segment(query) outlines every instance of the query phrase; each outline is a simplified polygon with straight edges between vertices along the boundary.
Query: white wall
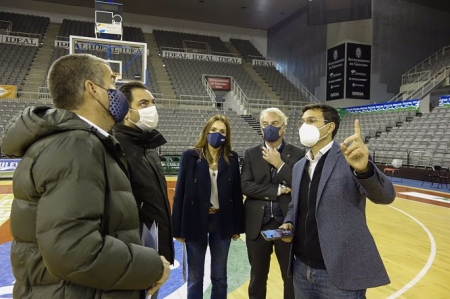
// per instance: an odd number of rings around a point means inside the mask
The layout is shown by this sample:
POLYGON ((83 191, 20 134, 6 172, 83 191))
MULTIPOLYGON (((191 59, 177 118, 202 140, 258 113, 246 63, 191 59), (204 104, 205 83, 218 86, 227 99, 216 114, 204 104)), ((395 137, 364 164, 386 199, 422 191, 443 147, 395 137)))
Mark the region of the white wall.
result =
MULTIPOLYGON (((123 24, 126 26, 141 27, 144 33, 150 33, 155 29, 166 30, 207 35, 219 36, 224 42, 228 42, 230 38, 250 39, 265 55, 267 52, 267 30, 261 30, 205 23, 152 16, 124 13, 123 18, 123 24)), ((52 23, 62 23, 63 19, 94 21, 94 9, 90 8, 73 6, 26 0, 18 0, 10 1, 0 0, 0 10, 2 11, 50 17, 52 23)))

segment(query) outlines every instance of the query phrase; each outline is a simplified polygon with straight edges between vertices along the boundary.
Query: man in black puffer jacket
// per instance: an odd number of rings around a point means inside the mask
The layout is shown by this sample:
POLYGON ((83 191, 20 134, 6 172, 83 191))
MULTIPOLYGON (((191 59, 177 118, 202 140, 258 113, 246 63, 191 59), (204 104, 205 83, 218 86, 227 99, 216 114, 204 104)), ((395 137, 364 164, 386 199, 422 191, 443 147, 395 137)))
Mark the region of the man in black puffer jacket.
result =
POLYGON ((48 78, 50 91, 55 109, 44 107, 28 107, 9 124, 3 140, 3 152, 8 156, 22 158, 14 174, 13 183, 14 198, 10 217, 13 240, 11 251, 11 263, 16 280, 13 292, 14 298, 27 299, 47 298, 58 299, 125 299, 138 299, 146 288, 151 294, 167 280, 170 270, 168 262, 153 249, 141 246, 138 224, 138 212, 129 182, 121 148, 116 139, 107 133, 113 125, 123 119, 128 110, 128 103, 124 95, 114 88, 115 77, 106 62, 90 54, 64 56, 56 61, 51 67, 48 78))
MULTIPOLYGON (((128 100, 130 108, 123 122, 116 125, 113 129, 113 134, 120 143, 126 156, 132 189, 139 208, 139 216, 142 228, 144 224, 149 229, 153 226, 157 225, 157 251, 172 264, 174 260, 174 249, 170 206, 167 191, 167 185, 157 148, 165 144, 167 140, 156 129, 158 122, 158 113, 154 104, 155 100, 153 96, 146 86, 139 82, 130 82, 122 85, 120 90, 128 100)), ((157 293, 151 297, 156 299, 157 293)))

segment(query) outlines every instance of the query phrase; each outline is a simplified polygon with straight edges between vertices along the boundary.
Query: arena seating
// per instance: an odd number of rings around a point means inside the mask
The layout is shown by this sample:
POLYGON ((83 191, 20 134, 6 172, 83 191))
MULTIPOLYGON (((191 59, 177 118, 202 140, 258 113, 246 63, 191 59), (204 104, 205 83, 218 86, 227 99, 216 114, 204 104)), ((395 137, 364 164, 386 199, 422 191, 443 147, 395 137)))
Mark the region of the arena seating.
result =
POLYGON ((176 32, 159 30, 153 30, 153 35, 160 51, 166 50, 179 52, 183 52, 186 46, 192 49, 196 49, 200 53, 205 47, 205 43, 207 44, 211 52, 206 54, 223 55, 228 56, 232 55, 230 51, 219 37, 215 36, 209 36, 196 34, 176 32), (199 43, 190 43, 187 41, 193 41, 199 43))
POLYGON ((159 120, 158 130, 164 135, 168 142, 167 144, 161 147, 161 155, 180 155, 184 150, 194 146, 200 136, 201 131, 206 121, 212 116, 216 114, 225 114, 229 119, 231 126, 232 145, 234 150, 241 156, 245 148, 257 144, 261 142, 261 137, 246 123, 244 119, 232 111, 220 112, 213 110, 198 111, 194 110, 158 108, 159 120))
POLYGON ((377 127, 378 132, 382 131, 378 137, 373 137, 368 141, 368 146, 375 158, 376 163, 389 164, 395 158, 402 159, 404 164, 409 166, 426 168, 434 165, 438 165, 446 167, 450 167, 450 152, 448 148, 450 144, 450 125, 448 125, 450 118, 450 109, 443 107, 435 107, 431 113, 412 118, 411 121, 402 121, 406 115, 411 116, 412 111, 409 115, 404 112, 390 112, 378 113, 378 117, 372 118, 370 116, 364 117, 360 114, 344 118, 347 123, 347 129, 340 129, 341 139, 343 138, 342 133, 351 134, 352 128, 352 123, 355 118, 360 118, 363 131, 367 132, 365 122, 369 122, 369 127, 377 127))
POLYGON ((261 76, 272 88, 281 99, 285 101, 286 104, 288 104, 292 101, 309 101, 309 99, 305 96, 282 74, 274 67, 256 66, 253 67, 261 76))
MULTIPOLYGON (((27 75, 28 75, 34 59, 39 49, 38 47, 0 43, 0 84, 12 85, 16 85, 18 90, 22 90, 27 75)), ((5 12, 0 12, 0 20, 3 21, 11 22, 12 26, 11 35, 22 35, 30 34, 34 38, 40 37, 39 38, 41 42, 44 36, 51 18, 29 15, 5 12)))
POLYGON ((239 53, 245 60, 250 61, 253 59, 265 60, 265 58, 256 48, 249 40, 244 40, 240 39, 230 38, 230 43, 237 49, 239 53))
POLYGON ((14 13, 4 12, 0 12, 0 20, 4 21, 8 21, 12 23, 12 31, 15 32, 38 34, 41 36, 41 41, 45 34, 46 30, 50 21, 50 17, 44 17, 31 15, 27 15, 14 13))
POLYGON ((227 63, 211 62, 166 58, 164 60, 165 66, 173 84, 175 92, 177 96, 184 95, 189 95, 206 96, 207 94, 201 80, 203 74, 223 76, 232 76, 240 86, 248 98, 261 99, 268 99, 268 97, 254 81, 241 65, 227 63))
POLYGON ((38 50, 38 47, 30 46, 25 46, 9 44, 4 44, 0 43, 0 63, 1 67, 0 76, 0 84, 12 85, 16 85, 20 91, 23 86, 23 83, 31 67, 34 58, 38 50))

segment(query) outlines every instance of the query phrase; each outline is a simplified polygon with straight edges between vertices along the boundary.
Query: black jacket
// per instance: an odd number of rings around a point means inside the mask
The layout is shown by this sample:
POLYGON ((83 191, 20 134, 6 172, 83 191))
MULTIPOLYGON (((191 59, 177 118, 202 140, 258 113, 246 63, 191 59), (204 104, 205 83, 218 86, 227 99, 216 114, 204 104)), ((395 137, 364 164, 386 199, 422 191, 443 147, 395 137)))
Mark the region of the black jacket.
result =
POLYGON ((113 130, 114 135, 120 143, 127 159, 133 193, 137 202, 139 209, 140 222, 146 224, 149 228, 155 220, 158 225, 158 237, 159 253, 163 255, 172 265, 174 260, 174 249, 170 205, 168 200, 167 185, 159 156, 156 150, 156 148, 166 143, 164 137, 156 130, 147 132, 137 128, 133 128, 122 124, 117 124, 113 130))

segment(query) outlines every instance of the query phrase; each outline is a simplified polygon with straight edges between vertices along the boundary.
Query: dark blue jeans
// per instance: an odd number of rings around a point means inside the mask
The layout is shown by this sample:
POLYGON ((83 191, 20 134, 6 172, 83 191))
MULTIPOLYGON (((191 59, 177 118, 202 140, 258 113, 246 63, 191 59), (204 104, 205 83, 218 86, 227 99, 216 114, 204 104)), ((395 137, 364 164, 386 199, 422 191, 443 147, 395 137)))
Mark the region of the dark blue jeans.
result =
POLYGON ((333 285, 327 271, 323 269, 312 268, 303 263, 300 259, 294 259, 293 270, 293 278, 295 298, 298 299, 365 299, 366 289, 360 290, 342 290, 333 285))
POLYGON ((219 213, 209 215, 209 226, 208 241, 204 244, 187 239, 186 238, 186 243, 188 270, 188 299, 199 299, 203 298, 203 284, 205 257, 207 247, 209 242, 211 258, 211 280, 212 286, 211 295, 211 299, 226 299, 227 295, 227 261, 231 240, 231 238, 221 239, 220 232, 220 217, 219 213))

